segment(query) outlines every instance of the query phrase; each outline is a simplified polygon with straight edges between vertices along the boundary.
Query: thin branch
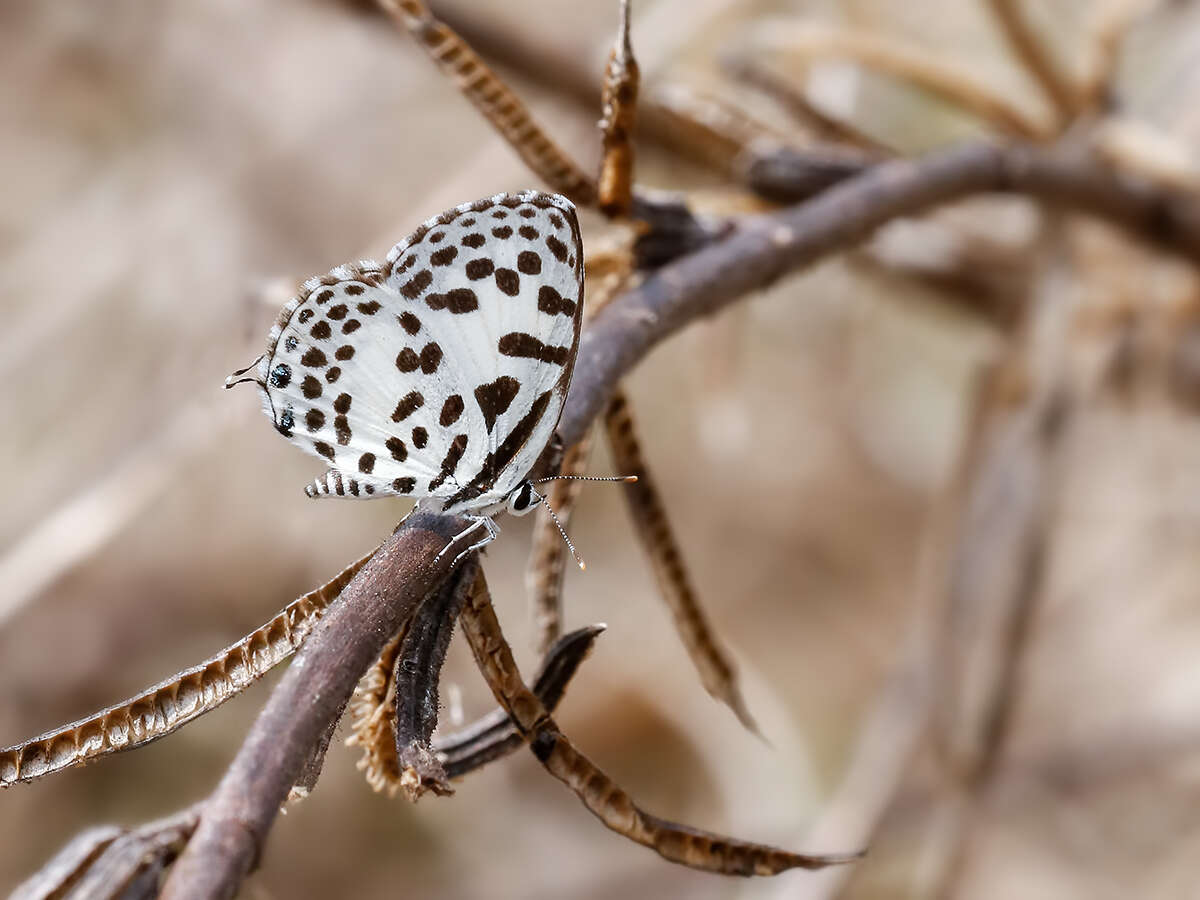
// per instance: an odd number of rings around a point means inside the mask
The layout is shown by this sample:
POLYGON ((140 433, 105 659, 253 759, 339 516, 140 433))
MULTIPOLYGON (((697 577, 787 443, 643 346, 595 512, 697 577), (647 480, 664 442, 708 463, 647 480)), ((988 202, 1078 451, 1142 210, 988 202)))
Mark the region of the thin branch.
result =
POLYGON ((734 173, 737 160, 746 148, 759 141, 777 144, 785 141, 786 133, 751 117, 745 110, 737 107, 730 101, 681 82, 667 82, 649 85, 641 108, 643 125, 638 134, 647 133, 679 155, 727 175, 734 173), (647 119, 657 126, 652 130, 645 126, 647 119))
MULTIPOLYGON (((562 598, 567 559, 566 546, 553 519, 544 507, 537 511, 525 580, 536 634, 536 651, 543 657, 562 634, 563 607, 562 598)), ((575 506, 584 483, 578 480, 565 479, 552 483, 546 495, 548 504, 555 512, 563 528, 568 528, 575 506)), ((590 455, 591 441, 590 433, 564 453, 560 475, 584 475, 590 455)))
POLYGON ((1060 130, 1073 119, 1081 106, 1080 91, 1048 51, 1044 43, 1034 31, 1020 7, 1020 0, 987 0, 988 5, 995 17, 1010 48, 1039 86, 1056 110, 1060 130))
POLYGON ((849 60, 925 91, 972 114, 1008 134, 1027 139, 1036 140, 1052 137, 1051 131, 1022 108, 1012 103, 1006 94, 977 78, 971 68, 935 58, 928 49, 903 43, 861 31, 775 20, 758 23, 751 32, 752 49, 775 51, 806 62, 821 59, 849 60))
POLYGON ((164 899, 232 897, 241 881, 257 862, 269 830, 280 808, 330 721, 339 716, 360 677, 425 596, 436 590, 448 575, 454 553, 436 557, 461 526, 461 521, 419 513, 410 516, 356 575, 318 623, 278 685, 216 790, 206 802, 195 836, 171 872, 163 892, 164 899))
POLYGON ((1200 202, 1191 196, 1166 192, 1137 179, 1125 178, 1087 159, 1056 150, 1043 150, 1024 145, 1000 146, 985 143, 964 145, 916 159, 886 162, 826 190, 808 202, 781 212, 747 219, 729 237, 664 267, 609 306, 583 334, 571 392, 558 429, 565 443, 577 441, 604 406, 618 383, 656 344, 685 325, 826 256, 856 246, 881 225, 897 217, 918 214, 951 201, 982 192, 1019 192, 1068 210, 1092 214, 1130 231, 1133 236, 1200 262, 1200 202))
POLYGON ((800 83, 782 76, 761 59, 760 55, 742 50, 731 50, 721 55, 720 63, 723 70, 734 79, 768 97, 781 107, 802 127, 812 132, 818 139, 846 145, 866 151, 876 159, 893 155, 892 149, 850 123, 826 112, 809 100, 800 83))
POLYGON ((1080 109, 1084 111, 1110 106, 1113 99, 1113 86, 1123 41, 1129 30, 1157 4, 1158 0, 1108 0, 1101 4, 1088 25, 1088 43, 1090 47, 1090 57, 1082 83, 1078 89, 1080 109))
POLYGON ((712 697, 728 706, 747 730, 762 736, 748 708, 741 691, 736 667, 729 652, 720 642, 690 582, 680 549, 672 531, 662 499, 646 466, 634 428, 633 418, 623 392, 617 389, 605 413, 605 427, 616 470, 639 477, 636 482, 624 486, 623 492, 642 545, 650 559, 660 592, 673 618, 676 629, 705 689, 712 697))
POLYGON ((270 621, 216 655, 127 700, 45 734, 0 751, 0 788, 33 780, 112 753, 132 749, 167 735, 239 694, 296 651, 331 602, 373 554, 375 550, 344 569, 329 582, 293 601, 270 621))
MULTIPOLYGON (((450 778, 460 777, 519 748, 525 741, 504 709, 497 709, 466 728, 436 740, 435 745, 450 778)), ((605 629, 605 625, 593 625, 566 634, 549 648, 535 678, 533 692, 548 711, 554 712, 565 694, 566 688, 581 664, 590 653, 596 639, 605 629)))
POLYGON ((818 869, 860 859, 862 853, 821 855, 798 854, 768 846, 744 842, 684 826, 647 814, 614 782, 570 743, 535 695, 525 685, 493 610, 485 578, 481 570, 462 616, 463 629, 480 668, 498 703, 505 709, 539 761, 553 775, 578 795, 583 804, 608 828, 659 853, 664 859, 697 869, 731 875, 774 875, 792 868, 818 869))

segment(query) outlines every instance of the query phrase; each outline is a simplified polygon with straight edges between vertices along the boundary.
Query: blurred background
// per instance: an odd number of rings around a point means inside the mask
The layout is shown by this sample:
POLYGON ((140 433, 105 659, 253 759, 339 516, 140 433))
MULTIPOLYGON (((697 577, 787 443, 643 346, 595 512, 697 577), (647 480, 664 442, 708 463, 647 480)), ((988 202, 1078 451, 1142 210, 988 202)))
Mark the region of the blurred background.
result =
MULTIPOLYGON (((559 710, 561 727, 649 811, 699 827, 802 850, 872 849, 855 867, 743 882, 687 871, 607 831, 526 752, 497 763, 417 806, 372 793, 355 767, 356 751, 334 746, 316 792, 279 821, 245 897, 1194 897, 1200 809, 1200 292, 1194 270, 1105 227, 1011 199, 985 198, 885 228, 868 246, 796 276, 663 344, 628 381, 644 444, 702 600, 739 664, 747 700, 770 743, 756 739, 703 690, 672 627, 616 489, 585 489, 571 529, 589 570, 567 574, 567 626, 609 623, 559 710)), ((216 652, 377 544, 406 510, 402 503, 309 502, 301 488, 320 468, 273 433, 252 390, 222 391, 224 376, 254 359, 296 280, 362 256, 379 258, 424 218, 467 199, 540 185, 408 37, 363 3, 8 1, 0 6, 0 403, 6 430, 0 461, 8 476, 0 532, 0 742, 7 746, 110 704, 216 652)), ((1179 192, 1200 185, 1200 3, 1024 3, 1031 27, 1066 74, 1084 80, 1103 66, 1103 101, 1068 123, 1006 40, 992 3, 647 1, 635 3, 633 38, 647 92, 704 91, 800 145, 812 138, 781 103, 732 74, 737 59, 764 63, 797 94, 857 132, 856 143, 908 154, 973 137, 1014 138, 1015 132, 842 47, 839 35, 896 45, 965 73, 1011 105, 1036 141, 1083 130, 1105 156, 1179 192), (1110 57, 1095 22, 1122 15, 1110 57)), ((87 825, 140 823, 197 801, 213 788, 269 692, 272 677, 211 715, 154 745, 0 794, 0 890, 11 889, 87 825)), ((432 4, 492 61, 560 142, 590 169, 598 158, 596 86, 616 23, 616 2, 456 2, 432 4)), ((649 136, 639 146, 639 184, 687 192, 705 212, 760 208, 731 176, 649 136)), ((526 673, 536 667, 523 580, 530 521, 520 519, 488 550, 487 569, 502 622, 526 673)), ((468 720, 492 707, 487 690, 457 637, 442 680, 468 720)), ((613 227, 587 216, 584 240, 600 245, 613 227)))

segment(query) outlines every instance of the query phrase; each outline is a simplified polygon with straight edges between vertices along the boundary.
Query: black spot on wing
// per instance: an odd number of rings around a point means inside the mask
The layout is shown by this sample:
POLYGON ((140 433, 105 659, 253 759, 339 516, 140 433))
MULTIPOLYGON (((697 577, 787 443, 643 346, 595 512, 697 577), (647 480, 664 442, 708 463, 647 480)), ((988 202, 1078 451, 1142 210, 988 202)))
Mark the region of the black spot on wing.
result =
POLYGON ((571 347, 567 346, 549 346, 534 336, 523 332, 511 332, 502 336, 498 342, 498 349, 501 355, 520 358, 529 358, 561 366, 565 365, 570 356, 571 347))
POLYGON ((447 507, 479 497, 493 486, 497 477, 512 461, 516 455, 527 442, 540 421, 545 414, 553 394, 553 388, 538 396, 525 416, 517 422, 495 451, 488 453, 483 466, 474 479, 445 501, 447 507))
POLYGON ((432 283, 433 279, 432 273, 428 268, 420 271, 404 284, 400 286, 400 293, 408 299, 413 300, 417 299, 432 283))
POLYGON ((394 422, 400 422, 406 418, 418 409, 424 404, 424 400, 423 395, 416 391, 411 391, 399 401, 391 417, 394 422))
POLYGON ((439 474, 431 480, 428 489, 431 493, 441 486, 447 479, 453 475, 467 447, 468 439, 467 434, 459 434, 452 441, 442 462, 439 474))
POLYGON ((474 291, 468 288, 455 288, 445 293, 431 293, 426 298, 426 304, 433 310, 447 309, 453 314, 465 314, 479 309, 477 296, 474 291))
POLYGON ((496 418, 507 411, 520 389, 520 382, 515 378, 505 375, 488 384, 479 385, 474 391, 474 395, 485 420, 487 431, 492 432, 496 418))
POLYGON ((439 424, 443 427, 447 427, 453 424, 458 420, 465 408, 461 395, 455 394, 447 398, 440 413, 439 424))
POLYGON ((556 289, 549 285, 542 285, 539 290, 538 301, 538 310, 551 315, 558 315, 575 316, 576 303, 572 300, 563 297, 556 289))

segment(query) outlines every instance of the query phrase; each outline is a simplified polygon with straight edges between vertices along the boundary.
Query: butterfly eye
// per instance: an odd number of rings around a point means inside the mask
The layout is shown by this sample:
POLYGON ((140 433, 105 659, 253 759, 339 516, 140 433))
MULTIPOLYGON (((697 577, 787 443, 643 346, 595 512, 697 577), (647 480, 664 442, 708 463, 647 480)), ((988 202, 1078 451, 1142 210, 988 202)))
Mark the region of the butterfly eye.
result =
POLYGON ((542 499, 533 489, 529 482, 524 482, 521 487, 509 495, 508 506, 509 512, 517 516, 527 514, 542 499))

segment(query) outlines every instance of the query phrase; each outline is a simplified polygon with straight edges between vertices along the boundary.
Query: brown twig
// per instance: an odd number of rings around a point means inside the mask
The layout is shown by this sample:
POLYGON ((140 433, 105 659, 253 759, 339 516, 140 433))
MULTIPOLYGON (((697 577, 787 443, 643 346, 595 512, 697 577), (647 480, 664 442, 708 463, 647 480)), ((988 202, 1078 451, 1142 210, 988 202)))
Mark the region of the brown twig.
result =
POLYGON ((285 674, 214 793, 207 800, 195 835, 168 878, 163 898, 232 897, 243 878, 257 862, 267 834, 281 805, 331 720, 338 716, 360 677, 420 602, 447 578, 453 553, 437 556, 460 525, 459 521, 417 513, 409 518, 368 561, 330 607, 285 674))
POLYGON ((821 855, 800 854, 704 832, 649 815, 636 806, 629 796, 569 742, 539 700, 525 685, 494 612, 485 579, 481 570, 462 616, 463 628, 478 664, 495 697, 546 769, 576 793, 584 804, 608 828, 659 853, 667 860, 698 869, 729 875, 773 875, 792 868, 816 869, 857 860, 862 853, 821 855))
POLYGON ((614 394, 605 413, 605 427, 616 470, 624 474, 637 475, 638 481, 624 486, 623 491, 642 545, 649 557, 658 583, 659 591, 672 615, 675 626, 706 691, 715 699, 727 705, 749 731, 761 735, 741 692, 736 667, 729 653, 719 640, 690 582, 680 549, 672 532, 660 494, 646 466, 634 428, 633 418, 623 392, 618 389, 614 394))
POLYGON ((1092 214, 1128 230, 1132 235, 1200 262, 1200 202, 1190 196, 1166 192, 1144 182, 1119 175, 1087 159, 1056 150, 1044 150, 1021 144, 1001 146, 986 143, 965 145, 912 160, 886 162, 826 190, 808 202, 786 210, 746 221, 729 237, 664 267, 609 306, 583 335, 572 388, 558 429, 565 443, 578 440, 611 396, 616 384, 656 344, 685 325, 826 256, 856 245, 881 225, 897 217, 917 214, 966 196, 986 192, 1022 193, 1067 210, 1092 214))
POLYGON ((731 50, 721 55, 720 62, 723 70, 734 79, 770 98, 800 125, 813 133, 817 139, 832 142, 865 151, 875 158, 890 156, 894 151, 853 124, 828 113, 810 101, 799 84, 782 76, 761 59, 759 55, 740 50, 731 50))
POLYGON ((1124 37, 1139 18, 1155 5, 1158 0, 1105 0, 1094 14, 1088 26, 1088 43, 1090 47, 1090 56, 1082 82, 1078 89, 1080 110, 1085 111, 1109 106, 1112 100, 1114 80, 1124 37))
MULTIPOLYGON (((469 726, 435 741, 434 745, 450 778, 460 777, 519 748, 525 742, 505 710, 497 709, 469 726)), ((569 683, 580 666, 590 653, 596 639, 606 628, 602 625, 593 625, 565 634, 547 651, 534 681, 533 692, 548 711, 554 712, 562 699, 569 683)))

